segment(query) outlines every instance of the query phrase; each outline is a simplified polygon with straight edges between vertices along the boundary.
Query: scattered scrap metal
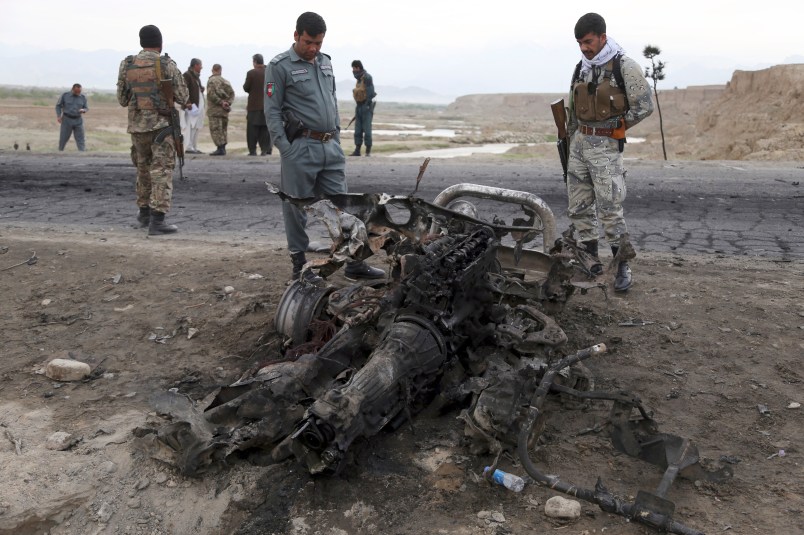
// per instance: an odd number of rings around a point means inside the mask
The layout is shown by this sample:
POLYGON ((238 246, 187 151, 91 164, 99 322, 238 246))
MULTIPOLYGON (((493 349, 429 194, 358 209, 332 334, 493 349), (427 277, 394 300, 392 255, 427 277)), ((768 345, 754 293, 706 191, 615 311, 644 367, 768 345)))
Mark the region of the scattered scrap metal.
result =
MULTIPOLYGON (((659 432, 651 413, 634 393, 594 391, 594 382, 582 361, 607 352, 603 343, 567 355, 567 336, 553 318, 577 290, 606 289, 618 262, 636 256, 627 238, 604 273, 594 277, 590 268, 595 261, 573 240, 573 228, 556 238, 552 211, 532 194, 468 184, 453 186, 431 203, 415 197, 380 194, 346 194, 317 199, 293 199, 269 184, 271 192, 324 220, 333 241, 330 256, 306 264, 324 278, 320 283, 293 281, 287 288, 275 315, 275 328, 287 340, 274 361, 198 402, 176 392, 163 393, 153 404, 172 421, 157 429, 139 430, 140 441, 153 456, 177 466, 184 474, 198 474, 236 452, 262 448, 277 462, 294 457, 312 474, 334 474, 348 462, 350 445, 386 429, 394 429, 422 410, 460 406, 472 454, 516 453, 532 479, 552 489, 596 504, 602 509, 661 530, 682 534, 700 533, 673 520, 674 504, 665 496, 676 476, 721 483, 732 475, 729 466, 708 472, 701 466, 697 450, 688 439, 659 432), (544 474, 529 457, 544 428, 547 414, 566 406, 566 401, 611 403, 609 417, 594 429, 607 432, 616 450, 660 467, 665 475, 654 492, 640 491, 632 504, 608 492, 601 480, 590 490, 544 474), (336 285, 326 279, 347 261, 362 260, 384 251, 390 267, 388 280, 336 285), (460 197, 468 196, 520 204, 527 217, 509 224, 496 218, 491 222, 478 218, 476 207, 460 197), (524 247, 540 235, 546 252, 524 247)), ((649 324, 633 319, 629 325, 649 324)))

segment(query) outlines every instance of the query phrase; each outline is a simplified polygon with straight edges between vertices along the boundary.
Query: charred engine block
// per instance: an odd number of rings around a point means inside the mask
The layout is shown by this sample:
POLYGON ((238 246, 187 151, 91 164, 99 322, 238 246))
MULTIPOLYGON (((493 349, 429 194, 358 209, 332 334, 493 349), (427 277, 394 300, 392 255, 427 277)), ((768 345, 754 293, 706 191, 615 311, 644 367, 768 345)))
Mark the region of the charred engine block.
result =
POLYGON ((453 328, 473 323, 465 320, 479 317, 492 302, 485 275, 494 267, 497 242, 491 229, 481 228, 467 235, 443 236, 423 247, 423 254, 409 254, 402 257, 401 281, 392 300, 397 311, 383 332, 380 342, 363 367, 355 373, 342 374, 340 384, 331 389, 310 406, 303 420, 291 437, 293 453, 306 464, 311 473, 331 472, 337 469, 347 449, 356 438, 373 436, 390 422, 397 424, 422 408, 432 399, 448 353, 455 349, 456 338, 453 328), (444 335, 450 336, 449 349, 444 335))

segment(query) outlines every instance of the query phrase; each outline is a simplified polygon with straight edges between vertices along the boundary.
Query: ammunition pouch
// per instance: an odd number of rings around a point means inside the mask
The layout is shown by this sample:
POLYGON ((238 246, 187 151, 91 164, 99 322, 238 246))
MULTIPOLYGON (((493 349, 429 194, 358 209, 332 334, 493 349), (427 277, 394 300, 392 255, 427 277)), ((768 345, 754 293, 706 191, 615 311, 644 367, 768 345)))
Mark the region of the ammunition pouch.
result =
POLYGON ((287 140, 291 142, 300 136, 305 128, 303 122, 289 110, 285 110, 283 113, 283 124, 287 140))

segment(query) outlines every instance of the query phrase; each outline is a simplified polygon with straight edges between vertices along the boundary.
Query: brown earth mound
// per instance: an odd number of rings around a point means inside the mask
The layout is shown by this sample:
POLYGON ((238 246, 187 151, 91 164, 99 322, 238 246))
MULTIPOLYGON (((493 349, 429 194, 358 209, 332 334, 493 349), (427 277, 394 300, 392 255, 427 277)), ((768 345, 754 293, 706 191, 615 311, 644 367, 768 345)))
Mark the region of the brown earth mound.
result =
MULTIPOLYGON (((628 155, 632 157, 662 158, 662 127, 669 159, 714 160, 796 160, 804 156, 802 141, 804 134, 804 109, 797 103, 804 83, 804 64, 780 65, 757 71, 736 71, 726 86, 695 86, 682 89, 659 89, 658 94, 658 108, 650 117, 628 132, 632 140, 641 142, 629 144, 628 155)), ((461 96, 448 106, 447 114, 490 124, 497 123, 496 137, 505 140, 522 142, 543 140, 545 136, 556 134, 549 104, 559 98, 567 99, 567 93, 540 94, 520 93, 515 94, 490 94, 461 96)))

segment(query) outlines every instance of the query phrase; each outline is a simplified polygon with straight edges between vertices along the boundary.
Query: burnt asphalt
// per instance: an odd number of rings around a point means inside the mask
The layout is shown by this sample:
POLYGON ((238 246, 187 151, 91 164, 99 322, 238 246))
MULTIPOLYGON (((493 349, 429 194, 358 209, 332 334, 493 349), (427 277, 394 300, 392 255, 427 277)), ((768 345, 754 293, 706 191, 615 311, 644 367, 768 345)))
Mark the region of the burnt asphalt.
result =
MULTIPOLYGON (((652 161, 626 161, 628 193, 624 211, 636 250, 704 254, 743 255, 783 261, 804 261, 804 169, 795 163, 652 161)), ((41 154, 0 151, 0 229, 76 227, 94 231, 130 230, 134 236, 145 232, 134 227, 136 211, 134 191, 135 171, 127 155, 83 153, 41 154)), ((188 156, 184 170, 187 180, 174 179, 174 204, 167 221, 179 226, 181 232, 165 239, 179 239, 183 236, 224 236, 283 241, 284 235, 279 198, 268 192, 265 182, 279 183, 279 157, 275 154, 268 157, 229 156, 218 158, 205 155, 188 156)), ((540 197, 553 209, 559 234, 569 226, 564 211, 566 196, 557 162, 533 160, 462 159, 431 159, 416 195, 430 202, 444 189, 457 183, 472 183, 531 192, 540 197)), ((413 192, 421 161, 378 157, 348 158, 347 176, 351 193, 382 192, 399 196, 413 192)), ((482 217, 488 219, 495 215, 508 220, 519 208, 485 201, 478 203, 482 217)), ((311 238, 320 239, 325 234, 314 226, 311 238)))

